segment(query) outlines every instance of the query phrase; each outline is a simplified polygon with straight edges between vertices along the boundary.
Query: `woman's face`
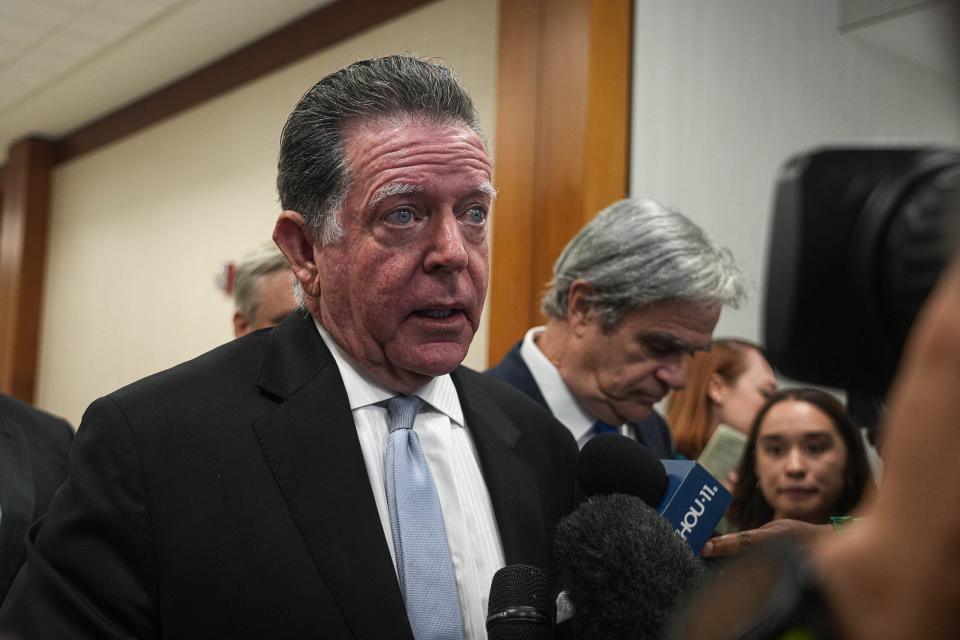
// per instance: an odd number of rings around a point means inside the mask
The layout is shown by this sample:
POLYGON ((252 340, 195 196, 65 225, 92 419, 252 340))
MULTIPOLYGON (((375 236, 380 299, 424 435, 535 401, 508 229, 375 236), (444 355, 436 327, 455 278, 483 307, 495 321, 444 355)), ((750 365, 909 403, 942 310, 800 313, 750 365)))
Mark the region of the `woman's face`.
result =
POLYGON ((716 387, 711 390, 711 398, 714 402, 715 414, 718 423, 726 424, 745 434, 749 434, 753 420, 767 399, 776 391, 777 385, 772 369, 763 356, 757 350, 750 348, 745 351, 746 368, 732 384, 728 384, 716 373, 716 387))
POLYGON ((815 523, 825 522, 830 515, 838 515, 833 512, 842 492, 848 453, 846 446, 829 416, 813 405, 803 401, 785 400, 774 405, 766 414, 759 430, 756 451, 755 470, 763 496, 774 512, 774 519, 790 518, 815 523))

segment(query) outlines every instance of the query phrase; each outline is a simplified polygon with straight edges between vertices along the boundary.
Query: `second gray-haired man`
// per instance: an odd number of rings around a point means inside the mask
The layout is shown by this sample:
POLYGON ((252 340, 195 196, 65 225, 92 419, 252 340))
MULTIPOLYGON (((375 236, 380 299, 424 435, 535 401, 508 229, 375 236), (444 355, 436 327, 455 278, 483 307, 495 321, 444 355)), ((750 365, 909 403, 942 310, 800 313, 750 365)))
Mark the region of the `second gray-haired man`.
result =
POLYGON ((673 448, 667 425, 652 406, 671 390, 684 387, 690 354, 708 347, 723 305, 738 305, 744 296, 741 277, 729 252, 713 243, 700 227, 678 212, 651 200, 621 200, 602 211, 571 240, 555 263, 554 276, 541 306, 548 324, 534 328, 487 374, 513 385, 547 408, 571 431, 580 446, 599 433, 616 430, 647 445, 660 458, 672 458, 673 448))

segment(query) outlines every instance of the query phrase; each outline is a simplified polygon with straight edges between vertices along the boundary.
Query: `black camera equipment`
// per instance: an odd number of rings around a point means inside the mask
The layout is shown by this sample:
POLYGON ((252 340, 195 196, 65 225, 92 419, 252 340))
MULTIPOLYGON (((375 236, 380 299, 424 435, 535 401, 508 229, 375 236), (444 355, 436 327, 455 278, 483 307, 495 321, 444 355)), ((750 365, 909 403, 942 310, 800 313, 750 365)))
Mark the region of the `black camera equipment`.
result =
POLYGON ((788 377, 847 390, 851 415, 873 433, 878 417, 877 411, 895 372, 909 328, 956 245, 959 227, 954 192, 960 172, 960 153, 945 148, 822 148, 797 155, 785 163, 777 184, 768 261, 765 316, 765 344, 773 364, 788 377))

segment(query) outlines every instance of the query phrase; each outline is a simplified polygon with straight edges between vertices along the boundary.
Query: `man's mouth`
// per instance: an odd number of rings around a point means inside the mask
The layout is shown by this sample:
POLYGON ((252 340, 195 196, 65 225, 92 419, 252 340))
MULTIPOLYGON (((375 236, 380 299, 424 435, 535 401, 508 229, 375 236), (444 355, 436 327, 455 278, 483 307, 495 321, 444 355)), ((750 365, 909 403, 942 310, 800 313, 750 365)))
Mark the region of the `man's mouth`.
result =
POLYGON ((442 320, 447 319, 462 313, 461 310, 454 308, 447 308, 445 309, 424 309, 418 310, 414 313, 419 316, 434 320, 442 320))
POLYGON ((641 393, 636 396, 635 400, 641 404, 650 405, 652 406, 661 400, 663 396, 652 395, 645 393, 641 393))

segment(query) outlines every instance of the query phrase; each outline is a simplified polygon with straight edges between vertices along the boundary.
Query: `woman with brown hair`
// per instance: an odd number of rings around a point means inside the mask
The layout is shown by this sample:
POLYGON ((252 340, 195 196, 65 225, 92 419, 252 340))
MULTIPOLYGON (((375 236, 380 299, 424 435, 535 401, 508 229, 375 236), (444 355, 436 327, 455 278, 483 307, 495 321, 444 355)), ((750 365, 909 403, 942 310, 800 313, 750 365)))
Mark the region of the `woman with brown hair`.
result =
POLYGON ((789 389, 777 393, 761 408, 754 421, 739 471, 740 481, 737 485, 728 517, 741 530, 754 529, 776 519, 792 519, 817 524, 825 524, 831 516, 845 515, 857 505, 870 481, 870 472, 861 435, 838 400, 826 392, 816 389, 789 389))
POLYGON ((697 459, 719 423, 725 424, 747 435, 755 415, 767 398, 776 392, 776 379, 759 346, 737 339, 715 340, 709 351, 696 353, 690 362, 686 387, 671 394, 668 400, 666 417, 676 444, 677 452, 690 459, 697 459))

